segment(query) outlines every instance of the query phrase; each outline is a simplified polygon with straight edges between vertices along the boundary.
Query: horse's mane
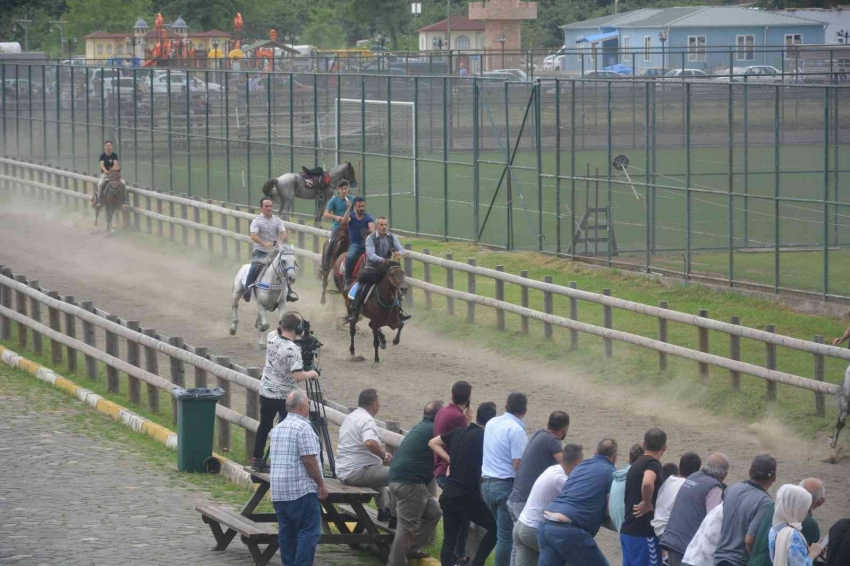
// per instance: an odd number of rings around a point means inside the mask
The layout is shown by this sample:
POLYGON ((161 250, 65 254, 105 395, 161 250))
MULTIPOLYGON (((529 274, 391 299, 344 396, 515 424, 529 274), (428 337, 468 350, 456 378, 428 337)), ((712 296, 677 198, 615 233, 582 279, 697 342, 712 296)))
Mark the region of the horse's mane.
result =
POLYGON ((387 273, 391 269, 395 267, 401 267, 401 264, 397 261, 389 261, 385 264, 381 265, 376 268, 382 275, 387 273))

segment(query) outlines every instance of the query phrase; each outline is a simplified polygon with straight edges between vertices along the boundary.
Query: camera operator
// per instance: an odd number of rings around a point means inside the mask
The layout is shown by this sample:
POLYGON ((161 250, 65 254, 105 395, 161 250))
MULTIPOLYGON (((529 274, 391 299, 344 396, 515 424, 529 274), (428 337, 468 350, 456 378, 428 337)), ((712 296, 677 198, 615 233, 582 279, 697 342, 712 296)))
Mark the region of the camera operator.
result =
POLYGON ((263 454, 268 436, 273 427, 275 415, 279 416, 280 423, 288 416, 285 405, 287 395, 298 387, 298 383, 320 377, 316 370, 305 371, 301 351, 295 340, 304 333, 305 321, 296 313, 287 313, 281 318, 278 328, 268 334, 267 343, 266 359, 260 384, 260 422, 256 435, 252 461, 252 468, 256 471, 268 471, 269 467, 264 459, 263 454))

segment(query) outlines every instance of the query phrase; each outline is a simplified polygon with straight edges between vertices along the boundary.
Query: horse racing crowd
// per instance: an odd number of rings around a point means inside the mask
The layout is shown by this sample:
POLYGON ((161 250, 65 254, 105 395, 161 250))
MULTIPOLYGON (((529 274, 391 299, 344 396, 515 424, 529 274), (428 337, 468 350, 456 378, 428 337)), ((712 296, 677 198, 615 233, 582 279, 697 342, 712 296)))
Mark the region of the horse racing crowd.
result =
MULTIPOLYGON (((422 420, 410 429, 394 455, 383 448, 375 418, 381 406, 376 389, 361 391, 357 409, 347 416, 340 428, 335 472, 343 485, 371 487, 377 491, 378 519, 396 530, 388 561, 389 566, 405 566, 409 560, 426 557, 425 547, 431 544, 442 518, 441 566, 482 566, 493 551, 496 566, 609 566, 609 562, 594 540, 601 526, 618 532, 623 566, 778 566, 850 566, 850 518, 839 520, 823 538, 812 514, 827 498, 823 482, 813 477, 781 485, 772 497, 770 491, 778 477, 777 460, 767 454, 757 454, 748 465, 748 480, 726 486, 724 482, 733 463, 721 452, 703 456, 689 450, 673 461, 664 462, 668 449, 666 432, 655 427, 645 432, 642 442, 625 449, 613 437, 602 438, 593 449, 566 442, 571 418, 563 410, 550 413, 546 427, 527 436, 523 420, 529 408, 526 394, 510 392, 501 415, 495 403, 485 401, 472 410, 472 385, 462 380, 453 385, 449 404, 435 399, 425 406, 422 420)), ((302 390, 294 390, 286 398, 287 417, 271 431, 271 478, 273 501, 279 520, 282 565, 310 565, 320 534, 319 500, 328 495, 317 461, 320 447, 308 420, 309 400, 302 390)))

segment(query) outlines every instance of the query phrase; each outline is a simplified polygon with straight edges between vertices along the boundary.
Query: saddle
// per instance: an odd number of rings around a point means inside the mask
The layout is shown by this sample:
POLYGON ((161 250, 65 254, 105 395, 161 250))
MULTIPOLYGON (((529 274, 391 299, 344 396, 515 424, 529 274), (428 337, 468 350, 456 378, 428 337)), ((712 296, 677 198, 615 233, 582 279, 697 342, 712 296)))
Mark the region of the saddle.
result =
POLYGON ((302 166, 302 170, 301 174, 308 188, 314 188, 318 190, 325 188, 331 184, 329 173, 325 172, 321 167, 316 167, 309 169, 306 167, 302 166))

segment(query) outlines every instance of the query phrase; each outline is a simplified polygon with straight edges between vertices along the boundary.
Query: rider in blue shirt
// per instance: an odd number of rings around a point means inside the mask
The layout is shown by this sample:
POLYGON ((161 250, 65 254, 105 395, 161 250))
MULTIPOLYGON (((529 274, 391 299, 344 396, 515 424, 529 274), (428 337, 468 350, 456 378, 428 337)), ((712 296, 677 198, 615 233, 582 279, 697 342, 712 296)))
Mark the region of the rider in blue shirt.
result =
POLYGON ((331 198, 328 202, 325 210, 323 214, 323 218, 333 220, 330 239, 323 258, 321 269, 323 273, 330 269, 330 264, 335 254, 334 253, 338 239, 341 222, 350 212, 354 202, 354 198, 349 195, 349 186, 348 182, 343 180, 337 187, 338 195, 331 198))
POLYGON ((346 262, 346 287, 350 286, 353 278, 353 271, 360 256, 365 250, 365 237, 375 231, 375 220, 371 215, 365 212, 366 204, 364 198, 359 196, 354 199, 354 211, 350 212, 347 221, 347 225, 350 242, 350 246, 348 250, 346 262))

